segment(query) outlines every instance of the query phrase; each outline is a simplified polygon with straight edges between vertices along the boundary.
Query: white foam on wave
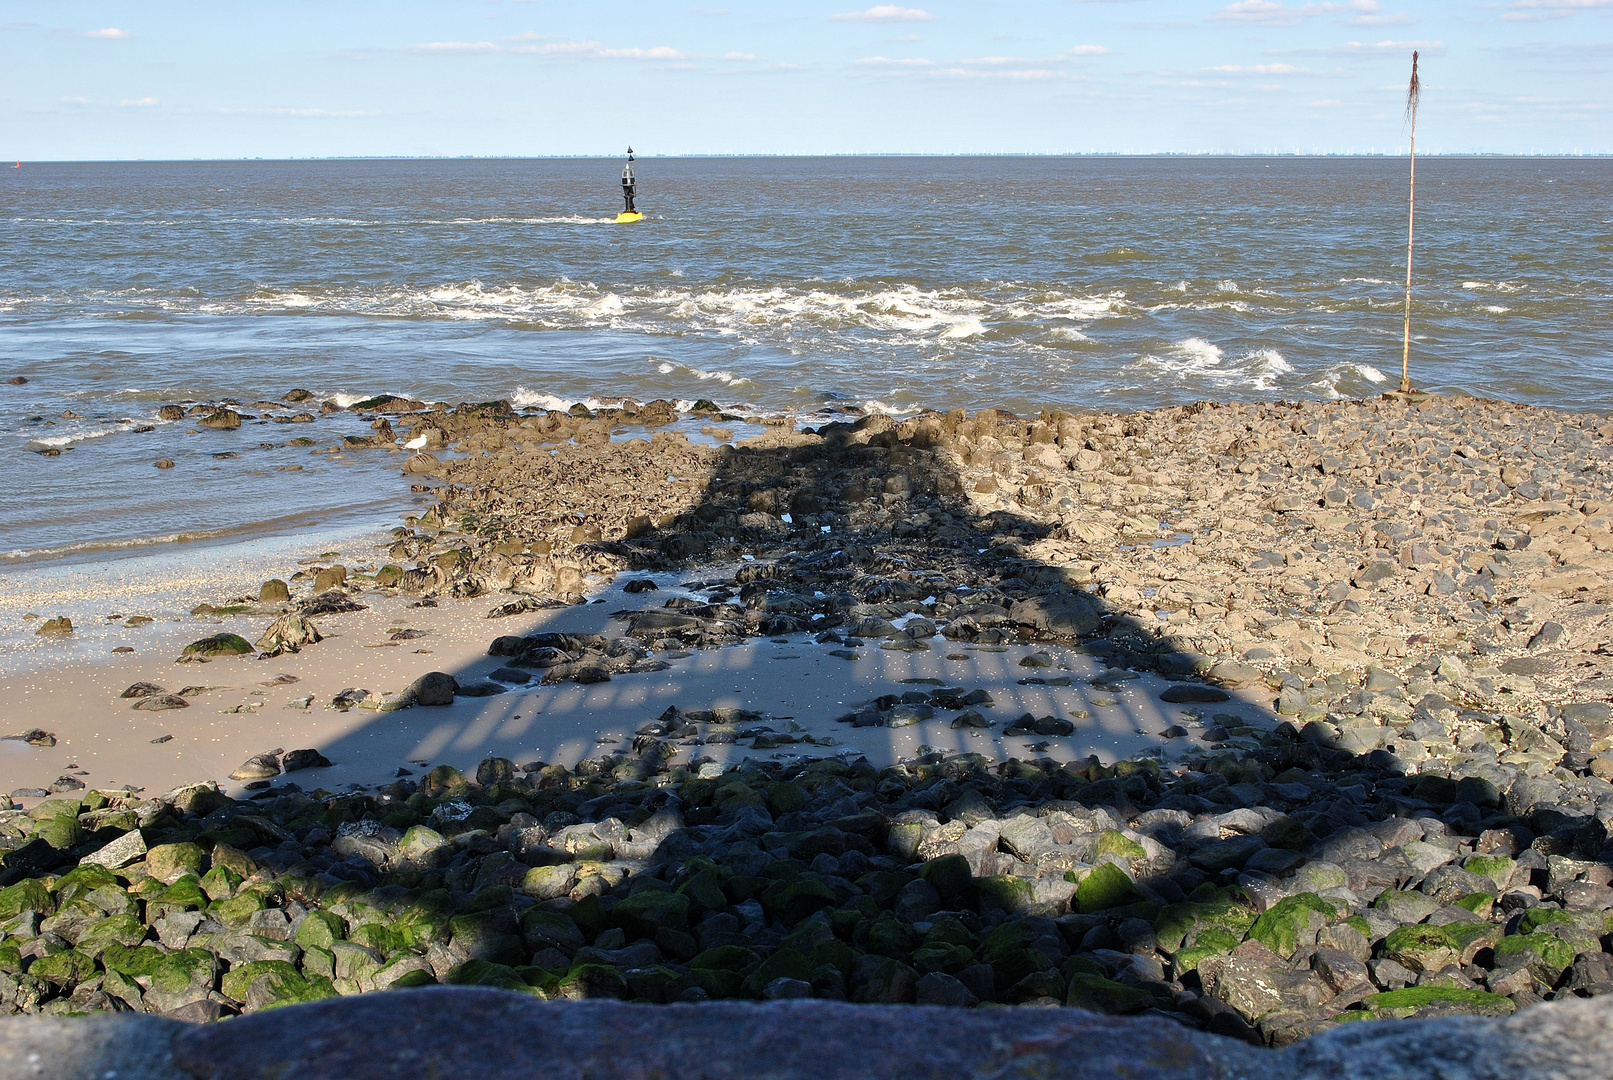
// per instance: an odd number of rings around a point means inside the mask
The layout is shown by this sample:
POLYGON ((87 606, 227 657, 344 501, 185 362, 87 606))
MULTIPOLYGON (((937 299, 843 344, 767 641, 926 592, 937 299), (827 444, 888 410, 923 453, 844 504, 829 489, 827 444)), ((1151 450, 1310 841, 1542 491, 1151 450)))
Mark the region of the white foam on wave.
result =
POLYGON ((900 417, 912 415, 922 411, 920 406, 911 406, 893 405, 873 398, 860 403, 864 413, 878 414, 893 417, 900 417))
POLYGON ((242 300, 223 301, 141 296, 138 302, 174 311, 205 311, 211 314, 258 314, 290 311, 463 320, 522 320, 557 329, 591 327, 603 321, 624 330, 654 333, 712 333, 752 340, 768 337, 792 338, 804 331, 837 333, 865 331, 914 344, 950 344, 987 336, 1001 322, 1042 324, 1050 332, 1057 324, 1082 323, 1130 315, 1124 292, 1078 293, 1031 292, 1011 282, 985 290, 963 288, 925 289, 909 283, 860 289, 855 283, 696 289, 632 287, 612 288, 560 279, 544 285, 488 285, 476 280, 449 282, 418 290, 369 290, 345 288, 322 293, 269 289, 242 300))
POLYGON ((1175 343, 1167 351, 1168 355, 1147 354, 1138 361, 1138 367, 1183 379, 1203 379, 1221 384, 1242 383, 1252 389, 1273 389, 1279 377, 1295 372, 1292 366, 1276 349, 1257 349, 1229 361, 1221 348, 1201 338, 1191 337, 1175 343))
POLYGON ((1385 280, 1372 277, 1350 277, 1338 279, 1340 284, 1346 284, 1357 283, 1375 285, 1387 285, 1391 283, 1385 280))
POLYGON ((752 381, 748 378, 723 371, 709 371, 675 361, 651 359, 651 363, 656 365, 661 374, 685 373, 703 381, 715 380, 729 386, 754 385, 752 381))
POLYGON ((598 319, 619 316, 626 311, 623 301, 616 293, 607 293, 593 303, 582 308, 582 312, 586 317, 598 319))
POLYGON ((1388 375, 1371 365, 1360 363, 1345 363, 1328 367, 1318 377, 1307 384, 1307 388, 1333 400, 1359 395, 1364 388, 1361 384, 1380 385, 1388 381, 1388 375))
POLYGON ((553 411, 566 411, 578 401, 565 399, 551 394, 518 386, 510 396, 511 406, 522 410, 538 408, 553 411))
POLYGON ((980 336, 986 333, 986 328, 978 318, 965 318, 955 323, 942 332, 940 336, 942 340, 960 340, 980 336))
POLYGON ((1482 310, 1488 313, 1497 314, 1505 314, 1511 310, 1509 307, 1500 305, 1483 305, 1482 310))
POLYGON ((1493 291, 1501 293, 1514 293, 1524 291, 1527 286, 1502 281, 1498 282, 1470 281, 1462 282, 1462 289, 1470 291, 1493 291))

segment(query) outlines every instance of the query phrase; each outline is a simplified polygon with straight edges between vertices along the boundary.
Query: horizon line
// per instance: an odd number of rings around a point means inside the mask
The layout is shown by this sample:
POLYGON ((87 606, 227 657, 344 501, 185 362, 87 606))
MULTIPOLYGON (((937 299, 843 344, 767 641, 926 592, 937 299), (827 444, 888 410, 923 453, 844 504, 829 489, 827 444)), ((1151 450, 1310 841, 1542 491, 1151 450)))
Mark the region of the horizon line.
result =
MULTIPOLYGON (((912 159, 983 158, 1216 158, 1228 159, 1293 158, 1357 158, 1406 159, 1408 152, 1224 151, 1129 151, 1005 152, 847 152, 810 154, 719 152, 693 153, 637 153, 635 157, 661 160, 753 158, 760 159, 786 159, 897 158, 912 159)), ((380 161, 517 161, 616 160, 621 154, 580 153, 535 155, 501 154, 411 154, 117 158, 12 158, 20 165, 135 164, 380 161)), ((1529 152, 1452 151, 1421 150, 1418 157, 1533 159, 1613 159, 1613 151, 1595 152, 1567 151, 1529 152)))

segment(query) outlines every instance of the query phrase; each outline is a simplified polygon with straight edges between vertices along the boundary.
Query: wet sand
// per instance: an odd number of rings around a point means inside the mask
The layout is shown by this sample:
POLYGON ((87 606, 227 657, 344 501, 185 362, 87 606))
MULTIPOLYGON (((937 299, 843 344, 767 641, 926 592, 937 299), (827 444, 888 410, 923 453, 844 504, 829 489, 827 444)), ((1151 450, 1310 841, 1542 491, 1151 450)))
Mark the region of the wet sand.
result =
POLYGON ((205 664, 175 662, 188 642, 226 629, 254 640, 270 620, 264 615, 158 623, 118 635, 139 642, 136 653, 52 665, 46 652, 33 672, 0 678, 0 717, 9 729, 43 728, 58 737, 54 748, 0 741, 0 792, 47 787, 61 775, 75 775, 93 789, 131 785, 153 794, 187 783, 213 779, 238 797, 246 787, 227 775, 248 758, 270 750, 318 749, 334 766, 287 775, 280 780, 331 790, 388 783, 402 767, 418 775, 425 765, 449 764, 471 773, 486 756, 569 765, 631 741, 634 730, 666 709, 750 709, 768 718, 748 724, 815 739, 761 752, 739 744, 689 746, 678 760, 811 757, 853 753, 880 767, 933 750, 1031 758, 1043 752, 1063 761, 1095 754, 1106 763, 1155 747, 1185 752, 1195 739, 1161 740, 1165 728, 1214 711, 1258 720, 1271 713, 1251 695, 1212 707, 1162 704, 1156 694, 1170 683, 1152 674, 1106 689, 1091 685, 1107 669, 1077 649, 1027 645, 969 646, 937 638, 927 653, 865 649, 848 661, 804 634, 697 652, 672 659, 668 671, 617 675, 604 684, 538 686, 539 678, 491 697, 457 697, 452 705, 380 713, 361 708, 338 712, 330 701, 348 687, 394 694, 428 671, 450 671, 462 684, 477 681, 507 662, 486 653, 496 635, 556 632, 621 634, 624 624, 610 613, 658 605, 676 592, 677 575, 663 574, 663 590, 634 597, 610 585, 593 602, 493 620, 485 615, 508 597, 444 598, 427 608, 411 597, 364 597, 370 610, 314 617, 326 640, 278 658, 216 658, 205 664), (931 689, 938 683, 989 692, 995 729, 951 729, 952 712, 902 728, 856 728, 835 720, 880 695, 931 689), (203 685, 187 709, 137 711, 121 692, 141 681, 172 691, 203 685), (1071 719, 1076 734, 1066 737, 1005 737, 1004 724, 1025 712, 1071 719), (1019 660, 1040 650, 1055 657, 1052 669, 1021 667, 1019 660), (1071 679, 1070 687, 1019 685, 1024 678, 1071 679), (423 631, 421 637, 390 641, 398 629, 423 631))

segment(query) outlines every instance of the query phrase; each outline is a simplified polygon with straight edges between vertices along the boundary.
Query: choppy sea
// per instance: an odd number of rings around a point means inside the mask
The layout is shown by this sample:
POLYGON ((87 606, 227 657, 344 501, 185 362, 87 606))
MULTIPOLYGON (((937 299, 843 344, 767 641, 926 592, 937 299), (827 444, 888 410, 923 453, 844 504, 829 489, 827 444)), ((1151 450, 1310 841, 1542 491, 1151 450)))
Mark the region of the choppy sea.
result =
MULTIPOLYGON (((615 226, 618 163, 603 159, 36 164, 0 171, 0 452, 9 467, 0 512, 0 575, 44 563, 185 550, 249 536, 382 527, 408 505, 408 487, 387 453, 320 456, 290 440, 309 435, 322 448, 366 427, 349 413, 301 426, 251 422, 231 433, 157 420, 161 404, 237 399, 248 416, 296 386, 344 404, 382 391, 451 402, 509 397, 518 407, 560 407, 612 397, 708 399, 738 411, 773 413, 968 407, 1129 409, 1204 399, 1324 399, 1377 394, 1399 381, 1407 161, 1383 158, 994 158, 642 159, 638 167, 642 224, 615 226)), ((1613 159, 1426 158, 1419 162, 1412 377, 1420 387, 1566 407, 1613 408, 1613 159)))

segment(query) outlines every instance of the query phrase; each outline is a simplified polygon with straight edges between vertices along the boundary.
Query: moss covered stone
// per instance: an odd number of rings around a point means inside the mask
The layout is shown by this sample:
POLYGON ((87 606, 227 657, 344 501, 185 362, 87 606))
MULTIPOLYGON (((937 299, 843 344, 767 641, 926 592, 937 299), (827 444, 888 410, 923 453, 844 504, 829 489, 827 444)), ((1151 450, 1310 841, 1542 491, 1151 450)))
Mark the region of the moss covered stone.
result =
POLYGON ((207 854, 199 845, 188 842, 155 845, 148 850, 146 858, 146 871, 153 878, 165 884, 171 885, 183 876, 190 875, 199 879, 204 873, 208 863, 207 854))
POLYGON ((1514 1011, 1515 1005, 1508 998, 1482 991, 1458 987, 1419 986, 1370 995, 1361 1002, 1362 1007, 1379 1016, 1410 1016, 1420 1011, 1433 1009, 1450 1010, 1493 1016, 1507 1015, 1514 1011))
POLYGON ((1136 887, 1129 876, 1115 864, 1106 862, 1096 865, 1077 885, 1076 906, 1081 913, 1089 913, 1111 909, 1143 900, 1143 895, 1136 887))
POLYGON ((1093 854, 1093 861, 1099 861, 1106 856, 1114 856, 1133 864, 1143 863, 1147 861, 1147 853, 1143 846, 1115 830, 1106 830, 1099 835, 1093 854))
POLYGON ((1463 869, 1490 879, 1495 885, 1498 892, 1505 891, 1516 869, 1516 862, 1511 857, 1492 855, 1475 855, 1465 859, 1462 865, 1463 869))
POLYGON ((101 956, 101 965, 133 979, 148 980, 152 989, 173 993, 194 988, 211 988, 216 974, 219 959, 200 947, 166 952, 148 945, 131 948, 113 945, 104 950, 101 956))
POLYGON ((1385 937, 1382 945, 1384 955, 1415 972, 1436 972, 1448 965, 1457 961, 1462 951, 1461 944, 1447 928, 1425 924, 1398 927, 1385 937))
POLYGON ((352 929, 348 939, 355 943, 371 949, 386 957, 390 957, 407 948, 408 944, 404 934, 388 925, 380 923, 367 923, 352 929))
POLYGON ((0 890, 0 919, 16 918, 22 911, 31 910, 42 917, 55 912, 56 905, 45 883, 37 879, 27 879, 0 890))
POLYGON ((1576 950, 1567 942, 1548 933, 1508 935, 1494 945, 1495 966, 1496 970, 1511 970, 1526 966, 1532 975, 1547 985, 1554 985, 1563 972, 1573 964, 1576 950))
POLYGON ((70 949, 36 959, 29 968, 29 975, 63 987, 73 987, 91 977, 98 970, 95 959, 78 949, 70 949))
POLYGON ((1153 1005, 1153 998, 1144 991, 1113 981, 1098 975, 1077 972, 1069 976, 1066 1005, 1094 1012, 1113 1014, 1131 1014, 1141 1012, 1153 1005))
POLYGON ((119 914, 102 919, 92 924, 79 935, 76 947, 89 956, 97 957, 107 948, 114 945, 132 947, 141 944, 147 936, 147 926, 132 914, 119 914))
POLYGON ((1189 971, 1196 971, 1200 962, 1208 957, 1228 954, 1242 942, 1238 936, 1224 929, 1210 928, 1198 934, 1191 945, 1175 953, 1173 963, 1178 976, 1189 971))
POLYGON ((208 658, 219 656, 236 656, 253 654, 255 650, 245 638, 232 633, 219 633, 193 642, 184 648, 182 655, 208 658))
POLYGON ((961 855, 941 855, 924 863, 919 872, 921 878, 937 889, 944 901, 961 897, 972 884, 972 871, 966 858, 961 855))
POLYGON ((1313 893, 1300 893, 1281 900, 1257 918, 1249 928, 1248 938, 1262 943, 1284 958, 1291 957, 1299 945, 1314 943, 1317 930, 1334 920, 1338 913, 1336 908, 1313 893))
POLYGON ((681 894, 644 889, 622 900, 612 913, 615 920, 631 937, 653 937, 657 930, 667 928, 682 930, 687 927, 691 905, 689 897, 681 894))
POLYGON ((225 867, 215 865, 205 874, 200 877, 199 887, 206 893, 210 900, 214 902, 231 898, 243 879, 241 875, 234 872, 225 867))
POLYGON ((320 948, 328 950, 333 942, 344 939, 347 931, 346 922, 332 912, 317 909, 308 913, 301 922, 294 937, 295 943, 304 948, 320 948))
POLYGON ((1034 900, 1034 886, 1029 879, 1007 874, 1002 874, 980 879, 976 883, 982 903, 1009 913, 1022 911, 1030 907, 1034 900))

